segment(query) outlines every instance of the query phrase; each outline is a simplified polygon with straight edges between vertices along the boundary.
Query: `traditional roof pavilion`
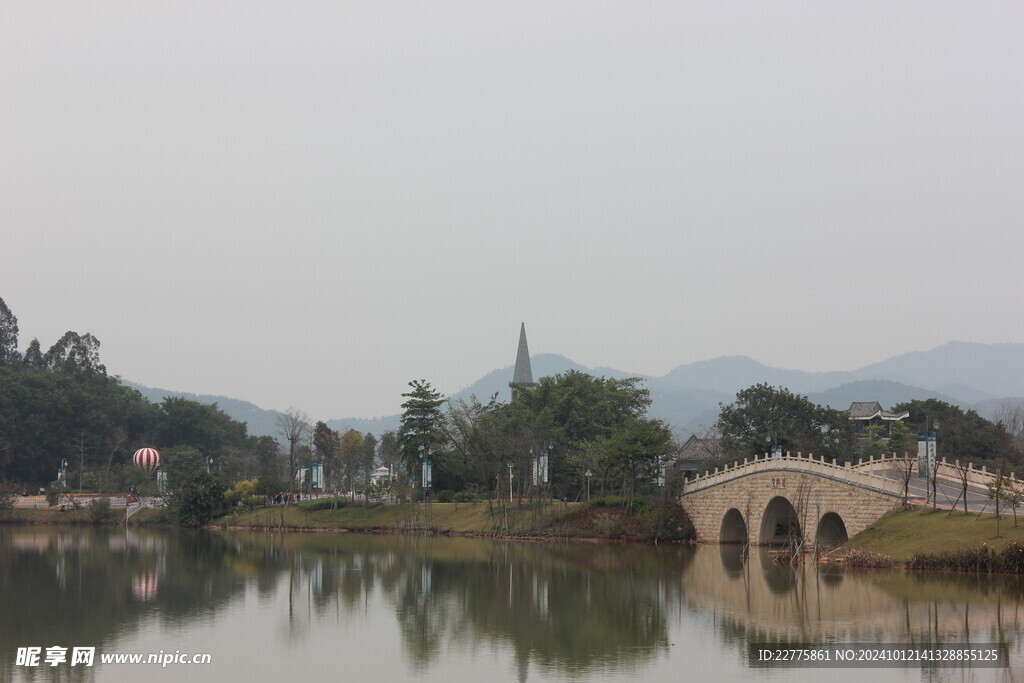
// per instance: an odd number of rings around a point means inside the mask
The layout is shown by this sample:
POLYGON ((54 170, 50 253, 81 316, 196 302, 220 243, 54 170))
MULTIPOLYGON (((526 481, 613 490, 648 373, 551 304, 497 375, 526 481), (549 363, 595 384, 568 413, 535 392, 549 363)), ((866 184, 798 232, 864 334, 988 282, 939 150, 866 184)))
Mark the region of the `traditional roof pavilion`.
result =
POLYGON ((905 411, 898 413, 883 410, 879 402, 875 401, 873 402, 852 402, 848 411, 850 420, 863 421, 871 421, 876 420, 889 422, 903 420, 909 417, 909 411, 905 411))
POLYGON ((879 402, 852 402, 848 411, 849 419, 853 421, 858 433, 869 427, 878 426, 885 426, 888 430, 893 422, 901 421, 909 418, 909 411, 903 411, 899 413, 883 410, 879 402))

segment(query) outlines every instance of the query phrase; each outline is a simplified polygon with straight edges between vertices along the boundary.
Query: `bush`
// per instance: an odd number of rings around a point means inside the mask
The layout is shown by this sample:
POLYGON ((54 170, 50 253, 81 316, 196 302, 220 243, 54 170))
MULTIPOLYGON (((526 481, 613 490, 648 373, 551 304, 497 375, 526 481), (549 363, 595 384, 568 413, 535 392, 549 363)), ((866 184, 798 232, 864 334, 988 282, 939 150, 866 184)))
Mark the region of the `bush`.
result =
POLYGON ((596 532, 602 537, 612 539, 619 538, 624 535, 625 527, 622 519, 617 515, 606 513, 600 513, 594 520, 594 527, 596 532))
POLYGON ((436 496, 436 502, 443 503, 452 503, 454 496, 454 492, 450 490, 443 490, 438 492, 436 496))
POLYGON ((104 524, 112 521, 113 514, 109 498, 105 497, 96 497, 90 501, 87 507, 88 516, 92 524, 104 524))
POLYGON ((908 564, 909 569, 920 570, 941 570, 967 572, 998 572, 1004 570, 1003 556, 990 546, 984 545, 977 547, 960 549, 938 553, 919 553, 914 555, 908 564))
POLYGON ((882 554, 860 549, 853 549, 844 556, 845 564, 850 567, 883 568, 888 568, 892 567, 894 563, 891 557, 882 554))
POLYGON ((225 497, 226 501, 230 506, 234 506, 244 499, 255 495, 257 485, 257 481, 253 480, 250 481, 244 480, 238 482, 232 487, 225 492, 225 497))
POLYGON ((303 501, 298 504, 299 508, 304 511, 331 510, 331 509, 344 507, 348 501, 346 497, 341 496, 329 497, 303 501))
POLYGON ((18 496, 17 490, 13 483, 4 482, 0 484, 0 513, 5 515, 11 512, 15 507, 18 496))
POLYGON ((681 505, 671 502, 660 502, 653 504, 642 503, 639 507, 634 500, 634 508, 640 519, 640 530, 644 536, 658 540, 674 541, 693 540, 697 536, 691 520, 681 505))
POLYGON ((453 500, 456 503, 469 503, 474 501, 473 495, 467 491, 462 491, 454 493, 453 500))
POLYGON ((1024 545, 1020 542, 1011 542, 1004 547, 1001 554, 1004 568, 1004 571, 1019 574, 1024 574, 1024 545))
POLYGON ((226 512, 225 492, 228 488, 220 479, 209 473, 201 472, 187 477, 179 484, 171 498, 171 506, 180 525, 187 527, 200 527, 210 523, 214 518, 226 512))

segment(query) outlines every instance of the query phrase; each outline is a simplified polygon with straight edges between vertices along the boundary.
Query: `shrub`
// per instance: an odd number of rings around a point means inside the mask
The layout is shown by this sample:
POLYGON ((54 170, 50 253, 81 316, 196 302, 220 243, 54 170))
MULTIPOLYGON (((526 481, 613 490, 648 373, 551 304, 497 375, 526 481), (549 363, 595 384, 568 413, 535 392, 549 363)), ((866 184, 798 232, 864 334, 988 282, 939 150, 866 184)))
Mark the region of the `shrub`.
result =
POLYGON ((474 498, 470 492, 466 491, 462 491, 454 493, 453 500, 456 503, 468 503, 473 502, 474 498))
POLYGON ((346 497, 341 496, 335 497, 328 497, 304 501, 300 502, 298 506, 302 511, 309 511, 326 510, 344 507, 348 502, 346 497))
POLYGON ((887 568, 892 567, 894 563, 891 557, 879 553, 858 549, 853 549, 843 556, 847 566, 854 567, 887 568))
POLYGON ((958 549, 939 553, 920 553, 913 555, 908 564, 908 568, 916 570, 942 570, 968 572, 994 572, 1003 571, 1004 567, 1003 556, 992 547, 987 545, 983 545, 978 547, 958 549))
POLYGON ((640 529, 643 536, 659 540, 675 541, 692 540, 696 537, 695 529, 689 517, 681 505, 671 502, 659 502, 652 505, 644 504, 637 506, 634 500, 634 509, 640 518, 640 529))
POLYGON ((105 497, 92 498, 87 507, 88 516, 92 524, 103 524, 112 521, 112 511, 109 498, 105 497))
POLYGON ((210 523, 213 519, 226 511, 225 492, 227 487, 220 479, 209 473, 201 472, 184 478, 171 497, 171 506, 180 525, 187 527, 200 527, 210 523))
POLYGON ((1020 574, 1024 574, 1024 545, 1020 542, 1011 542, 1004 547, 1001 553, 1004 571, 1020 574))
POLYGON ((454 496, 454 492, 450 490, 443 490, 438 492, 436 497, 436 501, 440 503, 449 503, 453 501, 454 496))
POLYGON ((600 513, 594 520, 594 528, 602 537, 614 539, 619 538, 624 534, 624 523, 618 515, 606 513, 600 513))
POLYGON ((257 480, 248 481, 244 480, 238 482, 232 487, 225 492, 225 497, 226 501, 229 505, 234 506, 247 497, 254 496, 256 492, 257 480))
POLYGON ((8 515, 15 507, 18 496, 16 488, 13 483, 4 482, 0 484, 0 515, 8 515))

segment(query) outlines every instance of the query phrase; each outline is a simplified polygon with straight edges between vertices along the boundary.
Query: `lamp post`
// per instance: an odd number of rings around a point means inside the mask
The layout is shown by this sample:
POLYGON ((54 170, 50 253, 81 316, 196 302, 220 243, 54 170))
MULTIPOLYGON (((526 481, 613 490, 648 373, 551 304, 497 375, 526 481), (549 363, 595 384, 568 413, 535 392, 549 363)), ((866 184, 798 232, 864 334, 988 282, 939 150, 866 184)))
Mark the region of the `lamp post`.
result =
POLYGON ((509 499, 511 505, 513 498, 513 464, 508 462, 509 474, 509 499))
POLYGON ((591 470, 588 468, 585 473, 586 481, 587 497, 587 501, 590 502, 590 481, 592 474, 591 470))

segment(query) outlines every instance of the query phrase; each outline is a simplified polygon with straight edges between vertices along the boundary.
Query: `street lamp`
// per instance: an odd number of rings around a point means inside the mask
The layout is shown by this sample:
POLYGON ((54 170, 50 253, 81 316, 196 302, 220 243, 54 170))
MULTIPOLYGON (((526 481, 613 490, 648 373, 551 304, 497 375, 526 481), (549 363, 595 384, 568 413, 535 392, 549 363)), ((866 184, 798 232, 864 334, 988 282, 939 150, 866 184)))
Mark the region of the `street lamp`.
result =
POLYGON ((590 480, 592 473, 590 469, 588 468, 585 473, 587 490, 587 501, 590 502, 590 480))
POLYGON ((513 498, 513 464, 508 462, 509 474, 509 499, 511 505, 513 498))

